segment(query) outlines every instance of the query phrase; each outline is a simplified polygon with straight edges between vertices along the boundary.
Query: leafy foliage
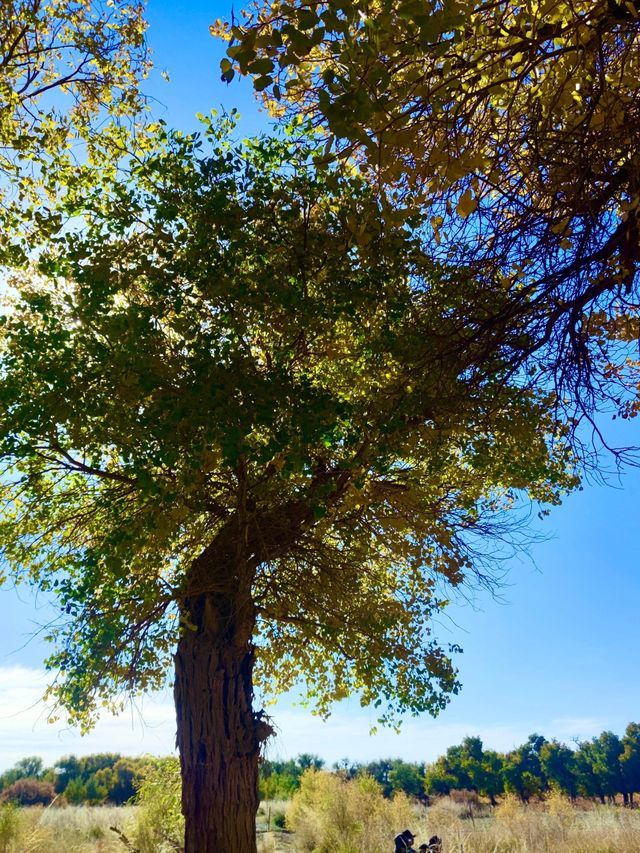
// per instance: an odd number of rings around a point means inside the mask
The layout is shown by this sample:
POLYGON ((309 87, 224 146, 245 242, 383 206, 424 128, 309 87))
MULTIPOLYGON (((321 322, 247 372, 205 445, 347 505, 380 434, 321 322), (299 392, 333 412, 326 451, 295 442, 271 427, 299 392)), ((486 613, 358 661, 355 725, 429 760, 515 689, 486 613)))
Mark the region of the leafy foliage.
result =
POLYGON ((287 761, 277 761, 265 760, 261 762, 260 771, 259 787, 261 800, 271 800, 288 799, 299 786, 302 777, 305 771, 311 769, 321 770, 324 763, 319 757, 307 754, 303 754, 287 761))
POLYGON ((17 780, 24 778, 30 778, 39 779, 43 778, 44 772, 42 759, 37 756, 29 756, 20 760, 11 768, 0 775, 0 790, 4 789, 17 780))
POLYGON ((324 771, 308 770, 302 778, 300 789, 295 793, 286 815, 286 823, 296 834, 296 841, 300 850, 324 853, 339 849, 362 851, 384 848, 390 834, 390 827, 408 825, 413 815, 411 801, 401 794, 392 800, 383 799, 379 785, 371 777, 361 775, 351 780, 346 780, 337 775, 324 771))
POLYGON ((12 844, 20 837, 22 829, 22 816, 15 804, 11 803, 4 803, 0 805, 0 849, 1 853, 10 853, 12 844))
POLYGON ((626 802, 628 795, 640 789, 640 725, 636 723, 629 723, 622 738, 623 752, 619 758, 621 766, 623 783, 623 792, 626 802))
POLYGON ((586 796, 597 797, 603 802, 608 798, 613 798, 615 794, 623 789, 621 764, 619 759, 623 753, 623 748, 619 737, 611 732, 603 732, 600 736, 589 741, 581 743, 576 758, 580 776, 579 788, 586 796))
POLYGON ((71 803, 100 804, 107 802, 117 805, 123 805, 134 797, 141 779, 153 759, 146 758, 136 759, 126 758, 114 753, 105 753, 78 757, 71 755, 60 759, 50 768, 44 770, 42 759, 34 756, 23 759, 0 776, 0 792, 11 790, 17 781, 42 782, 51 788, 51 800, 54 795, 63 795, 64 801, 71 803))
POLYGON ((111 184, 98 175, 81 228, 66 227, 38 253, 32 269, 11 276, 14 297, 3 319, 0 430, 3 555, 14 572, 58 596, 66 618, 51 635, 60 645, 48 664, 60 673, 53 690, 75 720, 88 721, 99 695, 112 706, 121 691, 153 688, 163 683, 178 634, 184 572, 216 536, 242 537, 253 578, 253 599, 258 617, 258 685, 284 691, 302 678, 319 712, 354 690, 386 720, 405 710, 436 712, 458 686, 449 656, 432 635, 432 618, 446 603, 445 587, 485 573, 487 536, 509 536, 503 513, 523 494, 551 504, 578 481, 549 394, 537 392, 513 366, 526 332, 511 326, 482 325, 485 317, 499 315, 505 288, 477 286, 471 268, 454 272, 436 264, 406 228, 381 223, 378 200, 365 181, 340 173, 319 173, 310 166, 314 151, 267 139, 233 148, 224 123, 208 127, 213 150, 202 155, 200 139, 158 130, 157 145, 129 161, 129 174, 111 184))
POLYGON ((446 750, 446 754, 440 757, 428 767, 424 776, 424 788, 427 793, 433 795, 446 795, 458 790, 473 791, 486 796, 494 803, 496 796, 504 791, 505 757, 491 750, 484 750, 482 742, 479 737, 467 737, 460 746, 453 746, 446 750))
MULTIPOLYGON (((571 748, 561 742, 534 735, 506 755, 485 748, 479 737, 467 737, 429 765, 389 758, 363 763, 344 761, 335 763, 331 773, 343 783, 363 778, 386 798, 401 794, 413 800, 450 794, 460 801, 479 795, 488 799, 495 805, 499 796, 504 803, 525 801, 533 796, 554 802, 555 795, 574 798, 581 796, 605 800, 622 795, 625 803, 632 804, 634 795, 640 792, 640 777, 632 775, 633 768, 640 765, 640 743, 637 737, 638 723, 629 723, 621 739, 609 731, 571 748), (505 788, 513 791, 504 796, 505 788), (608 790, 603 784, 608 779, 608 790)), ((55 794, 63 793, 66 802, 74 802, 72 793, 77 790, 84 794, 75 801, 89 804, 88 790, 99 785, 107 770, 114 777, 132 778, 140 813, 137 823, 135 842, 141 849, 152 851, 154 844, 179 843, 183 825, 180 809, 180 765, 176 757, 157 758, 152 756, 133 758, 112 754, 99 754, 82 757, 66 756, 47 769, 38 757, 24 758, 0 777, 0 786, 3 791, 15 782, 16 767, 39 766, 41 781, 54 780, 55 794)), ((260 770, 261 799, 290 799, 300 788, 307 773, 311 779, 325 779, 324 762, 317 756, 305 753, 287 761, 263 760, 260 770)), ((126 803, 132 795, 117 797, 117 786, 104 800, 117 804, 126 803)), ((331 782, 329 790, 347 792, 347 788, 331 782)), ((39 780, 28 776, 29 784, 39 780)))
MULTIPOLYGON (((11 0, 4 4, 0 21, 3 49, 2 78, 4 131, 9 131, 12 122, 17 130, 24 131, 33 126, 38 114, 38 105, 48 91, 58 88, 72 96, 70 120, 94 114, 110 103, 123 112, 139 107, 136 84, 137 76, 145 67, 146 51, 143 40, 145 28, 141 4, 127 4, 114 0, 107 2, 96 0, 88 3, 51 0, 46 6, 37 0, 11 0)), ((54 114, 60 116, 60 108, 54 114)))
POLYGON ((542 776, 540 757, 541 751, 545 743, 545 738, 534 733, 528 738, 527 742, 513 751, 507 756, 504 767, 505 787, 507 791, 517 794, 521 801, 527 803, 533 797, 542 793, 545 786, 545 781, 542 776))
POLYGON ((577 748, 572 749, 556 740, 549 741, 537 734, 531 735, 526 742, 505 755, 484 749, 479 738, 465 738, 461 745, 451 747, 432 764, 427 767, 425 775, 425 792, 432 795, 446 794, 459 789, 474 791, 486 796, 495 804, 495 798, 506 790, 524 804, 534 797, 544 797, 552 790, 573 798, 579 795, 609 802, 622 793, 625 803, 632 802, 634 793, 638 792, 639 777, 632 777, 632 768, 637 765, 640 753, 635 735, 637 724, 630 723, 622 740, 610 732, 603 732, 600 736, 578 744, 577 748))
POLYGON ((229 80, 236 71, 249 75, 276 113, 307 116, 327 140, 321 162, 337 154, 355 159, 388 200, 387 215, 400 216, 418 207, 429 211, 430 227, 424 236, 435 254, 473 264, 480 275, 500 275, 511 293, 514 310, 532 301, 549 348, 548 374, 584 414, 605 400, 626 416, 637 411, 625 398, 624 389, 637 386, 637 365, 632 355, 626 368, 604 366, 617 361, 615 342, 632 326, 637 337, 640 188, 637 181, 640 131, 639 54, 640 15, 637 2, 532 0, 520 4, 466 0, 344 0, 273 2, 258 0, 230 22, 216 21, 212 33, 230 40, 222 75, 229 80))
POLYGON ((155 853, 163 849, 180 850, 184 831, 184 820, 180 811, 181 788, 180 767, 178 758, 168 757, 156 761, 148 767, 138 788, 137 801, 139 808, 135 829, 133 835, 135 846, 142 853, 155 853))
MULTIPOLYGON (((6 229, 17 229, 27 206, 27 222, 36 211, 28 204, 41 197, 61 163, 70 169, 74 162, 70 149, 73 140, 86 137, 95 117, 138 115, 142 105, 139 85, 149 66, 144 34, 146 26, 142 4, 111 0, 48 0, 11 0, 3 3, 0 12, 0 41, 2 48, 0 67, 0 169, 3 179, 0 189, 0 212, 6 229)), ((41 226, 46 218, 38 210, 36 224, 41 226)))
POLYGON ((43 781, 33 778, 29 778, 25 777, 17 780, 3 790, 0 799, 4 802, 18 804, 24 806, 39 805, 49 805, 53 800, 55 796, 54 788, 51 782, 43 781))
POLYGON ((576 797, 578 786, 578 777, 575 756, 575 752, 563 744, 553 740, 544 743, 540 750, 540 769, 549 786, 572 798, 576 797))

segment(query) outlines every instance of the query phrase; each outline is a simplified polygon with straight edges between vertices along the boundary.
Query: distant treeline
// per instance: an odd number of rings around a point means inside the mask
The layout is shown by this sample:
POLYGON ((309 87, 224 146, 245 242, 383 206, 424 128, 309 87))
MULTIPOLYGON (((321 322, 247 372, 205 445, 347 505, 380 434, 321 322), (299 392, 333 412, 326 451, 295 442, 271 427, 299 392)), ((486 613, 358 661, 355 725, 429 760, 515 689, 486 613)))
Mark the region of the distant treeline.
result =
POLYGON ((55 799, 72 804, 97 804, 110 803, 121 806, 135 796, 138 786, 148 770, 158 760, 150 756, 142 758, 128 758, 116 753, 102 753, 83 757, 67 756, 60 759, 50 768, 45 768, 41 758, 33 756, 22 759, 0 776, 0 801, 11 801, 22 805, 49 804, 55 799))
MULTIPOLYGON (((633 804, 634 794, 640 793, 640 723, 629 723, 622 738, 609 731, 572 747, 536 734, 531 735, 524 744, 505 754, 485 749, 480 737, 466 737, 460 745, 449 747, 445 754, 431 764, 385 759, 364 763, 353 763, 346 759, 334 764, 331 770, 347 779, 366 774, 376 780, 387 798, 400 791, 419 800, 462 790, 473 791, 495 804, 503 793, 515 793, 524 803, 555 789, 571 798, 586 797, 610 803, 619 795, 625 803, 633 804)), ((112 752, 83 757, 65 756, 48 769, 38 757, 26 757, 0 776, 0 800, 25 804, 48 803, 55 799, 73 804, 123 804, 134 798, 141 781, 160 759, 151 757, 129 758, 112 752)), ((302 754, 287 761, 263 760, 260 771, 260 795, 262 799, 289 799, 298 788, 305 770, 324 768, 323 759, 311 754, 302 754)))
MULTIPOLYGON (((455 790, 474 791, 494 804, 502 793, 514 793, 525 803, 554 789, 571 798, 581 797, 594 798, 605 803, 620 795, 625 803, 633 803, 633 795, 640 792, 640 723, 629 723, 622 738, 609 731, 570 747, 556 740, 548 740, 537 734, 531 735, 524 744, 507 753, 485 750, 480 737, 466 737, 460 745, 451 747, 432 764, 406 762, 399 759, 379 760, 367 763, 352 763, 347 759, 333 765, 333 770, 348 779, 365 773, 377 780, 386 796, 402 791, 410 796, 422 799, 431 796, 446 795, 455 790)), ((287 798, 297 789, 301 776, 308 767, 320 768, 323 762, 315 756, 304 755, 286 762, 264 761, 261 772, 261 794, 263 798, 287 798)))

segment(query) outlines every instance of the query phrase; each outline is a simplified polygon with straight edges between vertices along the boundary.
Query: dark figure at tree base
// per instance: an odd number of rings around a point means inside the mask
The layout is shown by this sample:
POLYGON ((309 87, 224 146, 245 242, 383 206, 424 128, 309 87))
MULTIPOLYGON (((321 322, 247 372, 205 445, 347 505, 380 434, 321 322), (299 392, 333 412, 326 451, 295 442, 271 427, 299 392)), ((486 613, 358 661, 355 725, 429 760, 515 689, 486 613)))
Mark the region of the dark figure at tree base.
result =
POLYGON ((407 829, 395 837, 395 853, 409 853, 411 850, 416 836, 409 830, 407 829))
POLYGON ((435 835, 430 838, 430 839, 428 844, 423 844, 418 847, 419 853, 442 853, 442 840, 439 836, 435 835))

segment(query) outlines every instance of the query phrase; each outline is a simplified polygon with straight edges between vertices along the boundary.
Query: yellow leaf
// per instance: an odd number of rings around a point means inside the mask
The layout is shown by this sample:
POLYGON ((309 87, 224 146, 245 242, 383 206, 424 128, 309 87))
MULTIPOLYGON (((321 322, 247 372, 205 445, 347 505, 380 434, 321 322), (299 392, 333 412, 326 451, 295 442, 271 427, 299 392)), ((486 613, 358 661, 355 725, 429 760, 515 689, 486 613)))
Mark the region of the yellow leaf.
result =
POLYGON ((467 189, 460 198, 457 205, 456 210, 460 217, 464 219, 472 213, 477 207, 478 201, 473 195, 471 189, 467 189))

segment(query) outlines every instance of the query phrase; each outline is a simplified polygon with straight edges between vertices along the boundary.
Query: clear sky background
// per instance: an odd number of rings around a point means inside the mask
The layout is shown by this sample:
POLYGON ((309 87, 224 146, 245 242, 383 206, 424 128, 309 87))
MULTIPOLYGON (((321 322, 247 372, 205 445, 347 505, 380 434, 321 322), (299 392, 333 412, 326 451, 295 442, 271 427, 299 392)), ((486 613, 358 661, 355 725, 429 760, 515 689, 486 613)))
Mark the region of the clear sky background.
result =
MULTIPOLYGON (((535 732, 562 740, 587 739, 609 729, 621 735, 628 721, 640 721, 640 660, 638 638, 640 583, 637 554, 640 471, 628 470, 620 479, 612 469, 607 484, 587 483, 542 523, 533 518, 532 530, 546 538, 531 547, 528 555, 512 561, 498 601, 483 591, 471 601, 457 600, 440 620, 440 639, 461 644, 465 652, 457 659, 463 688, 439 718, 408 718, 399 735, 388 730, 369 736, 376 714, 361 710, 356 699, 338 705, 328 723, 313 717, 288 696, 270 710, 278 734, 267 750, 270 757, 289 758, 303 751, 316 753, 330 763, 345 757, 361 761, 393 755, 416 761, 431 760, 467 735, 480 735, 487 747, 507 751, 535 732)), ((0 771, 27 755, 40 755, 48 765, 64 754, 115 751, 131 755, 144 753, 167 754, 173 750, 175 723, 170 693, 142 698, 117 719, 104 717, 90 735, 83 737, 60 722, 48 725, 46 708, 40 700, 48 678, 41 665, 48 651, 37 632, 52 615, 46 602, 23 590, 0 590, 0 771)), ((218 65, 223 50, 208 34, 209 23, 230 13, 231 3, 164 0, 149 0, 150 41, 156 66, 146 86, 154 112, 173 126, 192 131, 197 125, 195 113, 238 107, 242 113, 241 132, 249 135, 267 127, 267 117, 259 111, 246 81, 235 81, 229 86, 220 83, 218 65), (169 72, 170 84, 160 77, 161 70, 169 72)), ((621 445, 640 444, 640 423, 621 424, 602 421, 621 445)))

